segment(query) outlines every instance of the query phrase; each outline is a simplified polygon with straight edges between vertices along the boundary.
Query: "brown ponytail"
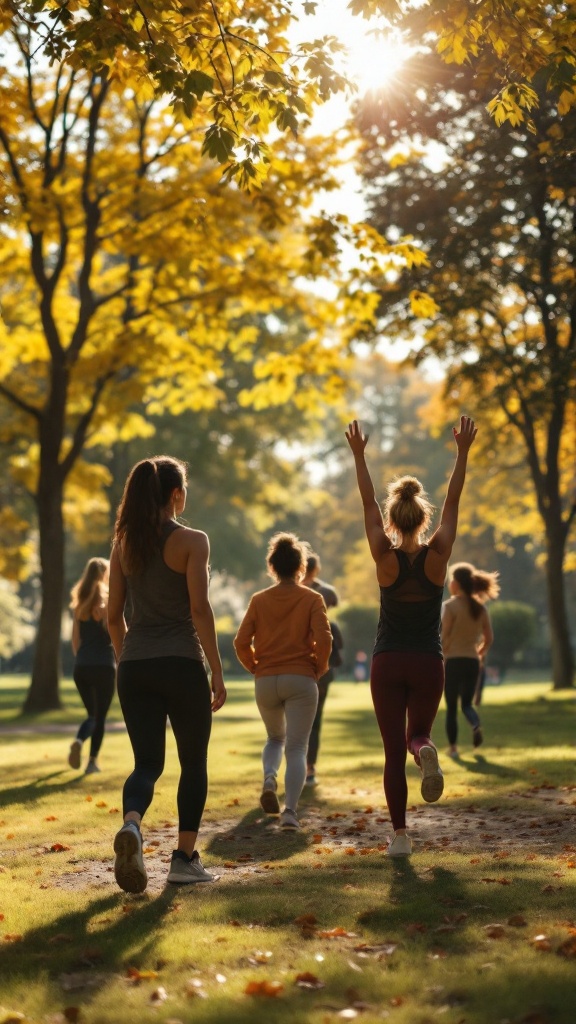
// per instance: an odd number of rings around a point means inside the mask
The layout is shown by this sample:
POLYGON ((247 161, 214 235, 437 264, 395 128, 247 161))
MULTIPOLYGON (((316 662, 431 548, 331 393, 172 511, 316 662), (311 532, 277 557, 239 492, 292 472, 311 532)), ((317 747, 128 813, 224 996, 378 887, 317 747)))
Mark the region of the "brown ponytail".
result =
POLYGON ((499 572, 487 572, 476 569, 471 563, 458 563, 450 568, 450 578, 456 581, 467 598, 470 612, 474 620, 480 616, 484 602, 496 598, 500 592, 500 587, 498 582, 499 572))
POLYGON ((140 572, 156 551, 160 550, 160 532, 162 513, 175 489, 183 489, 186 485, 186 465, 178 460, 168 456, 156 456, 137 463, 128 476, 116 518, 114 541, 121 551, 122 559, 128 573, 140 572))

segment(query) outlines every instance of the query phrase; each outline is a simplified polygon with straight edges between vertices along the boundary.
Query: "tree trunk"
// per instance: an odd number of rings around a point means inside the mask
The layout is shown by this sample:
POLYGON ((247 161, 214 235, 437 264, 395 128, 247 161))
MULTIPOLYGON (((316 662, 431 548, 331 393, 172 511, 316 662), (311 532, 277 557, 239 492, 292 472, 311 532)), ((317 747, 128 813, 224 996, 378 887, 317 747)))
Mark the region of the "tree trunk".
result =
POLYGON ((60 650, 62 613, 64 593, 64 548, 63 489, 57 462, 51 473, 47 471, 46 466, 42 466, 37 498, 39 526, 42 597, 40 617, 36 639, 31 683, 23 709, 26 712, 42 712, 60 708, 59 683, 61 672, 60 650))
POLYGON ((555 529, 553 524, 546 523, 547 545, 547 563, 546 572, 549 622, 551 641, 553 680, 553 686, 555 690, 574 687, 574 657, 571 646, 566 603, 565 584, 563 572, 564 550, 565 545, 559 530, 555 529))

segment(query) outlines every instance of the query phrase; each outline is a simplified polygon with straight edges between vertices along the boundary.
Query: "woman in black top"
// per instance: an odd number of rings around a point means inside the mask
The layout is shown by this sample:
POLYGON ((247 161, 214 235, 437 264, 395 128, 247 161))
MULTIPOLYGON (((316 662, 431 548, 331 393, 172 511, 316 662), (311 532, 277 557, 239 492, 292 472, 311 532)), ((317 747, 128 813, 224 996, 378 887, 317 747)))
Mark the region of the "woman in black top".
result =
POLYGON ((130 472, 118 511, 111 560, 109 627, 118 659, 118 692, 136 766, 123 787, 124 826, 115 837, 115 877, 120 887, 129 892, 143 892, 148 882, 142 853, 141 820, 153 798, 154 786, 164 767, 167 718, 172 724, 181 770, 177 796, 179 829, 177 849, 173 852, 168 881, 178 883, 209 882, 214 877, 203 868, 195 845, 207 794, 207 751, 211 728, 211 714, 224 704, 226 696, 212 610, 209 599, 209 542, 205 532, 181 526, 176 520, 184 510, 187 494, 186 466, 181 462, 164 455, 140 461, 130 472), (128 626, 125 619, 124 609, 127 598, 132 609, 128 626), (205 656, 211 671, 210 687, 204 663, 205 656))
POLYGON ((84 740, 91 738, 90 753, 85 772, 89 774, 100 771, 97 760, 103 739, 106 717, 114 694, 116 667, 115 655, 107 627, 108 582, 109 561, 102 558, 92 558, 88 562, 81 578, 71 590, 71 606, 73 613, 72 647, 75 657, 73 679, 89 716, 79 726, 76 738, 71 745, 67 763, 77 770, 81 765, 81 753, 84 740))
POLYGON ((368 440, 356 420, 350 424, 346 436, 355 460, 358 485, 363 504, 365 528, 380 587, 380 617, 371 670, 371 691, 385 752, 384 787, 394 832, 388 851, 391 856, 410 855, 411 841, 406 831, 407 784, 405 770, 407 751, 411 753, 422 771, 421 793, 426 802, 434 802, 442 795, 444 783, 436 749, 429 736, 443 691, 444 675, 440 630, 443 588, 447 566, 456 534, 459 501, 465 479, 468 451, 477 433, 473 420, 462 416, 459 430, 453 429, 457 450, 456 463, 450 479, 439 525, 428 544, 424 541, 433 510, 419 481, 412 477, 403 477, 389 485, 384 520, 363 454, 368 440))

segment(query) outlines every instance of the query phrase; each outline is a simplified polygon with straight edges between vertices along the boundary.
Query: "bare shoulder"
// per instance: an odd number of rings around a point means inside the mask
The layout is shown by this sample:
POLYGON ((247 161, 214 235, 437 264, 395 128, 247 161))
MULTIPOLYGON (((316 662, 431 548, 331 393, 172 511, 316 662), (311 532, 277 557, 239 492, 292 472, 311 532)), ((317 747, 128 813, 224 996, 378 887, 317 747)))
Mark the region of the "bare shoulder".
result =
POLYGON ((399 573, 399 563, 395 548, 390 548, 381 554, 376 564, 376 572, 378 581, 381 586, 389 586, 393 584, 397 578, 399 573))
POLYGON ((433 548, 429 546, 424 565, 426 575, 431 582, 442 587, 445 581, 448 562, 447 557, 433 548))
POLYGON ((209 552, 209 539, 206 533, 200 530, 187 527, 181 527, 174 531, 169 539, 173 544, 182 549, 192 550, 196 553, 209 552))

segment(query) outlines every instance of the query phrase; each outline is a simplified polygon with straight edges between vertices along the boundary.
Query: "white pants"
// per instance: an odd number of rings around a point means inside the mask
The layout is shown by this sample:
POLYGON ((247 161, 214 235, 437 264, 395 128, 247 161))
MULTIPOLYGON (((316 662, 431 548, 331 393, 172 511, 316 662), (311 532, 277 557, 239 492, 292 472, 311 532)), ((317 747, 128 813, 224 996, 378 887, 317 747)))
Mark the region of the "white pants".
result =
POLYGON ((264 776, 276 776, 280 766, 284 749, 286 756, 285 791, 285 806, 295 812, 306 777, 306 756, 309 737, 314 720, 318 701, 318 687, 315 679, 309 676, 284 674, 272 676, 257 677, 255 681, 257 706, 269 736, 262 753, 264 776))

